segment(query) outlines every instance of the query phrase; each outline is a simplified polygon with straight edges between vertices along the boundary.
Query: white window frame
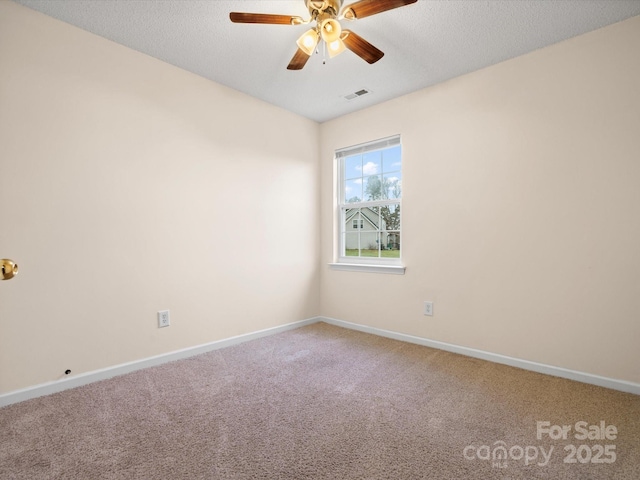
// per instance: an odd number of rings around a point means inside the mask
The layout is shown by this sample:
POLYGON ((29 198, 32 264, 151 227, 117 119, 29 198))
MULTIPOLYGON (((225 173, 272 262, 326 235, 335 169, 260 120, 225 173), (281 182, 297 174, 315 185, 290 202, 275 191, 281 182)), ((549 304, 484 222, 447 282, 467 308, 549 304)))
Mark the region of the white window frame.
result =
MULTIPOLYGON (((364 271, 379 273, 404 274, 405 268, 402 262, 402 232, 403 220, 401 220, 399 233, 400 241, 399 258, 363 257, 345 256, 346 213, 347 209, 389 205, 402 205, 402 198, 389 199, 351 203, 346 203, 344 196, 344 159, 353 155, 378 151, 397 146, 402 147, 399 134, 392 136, 366 143, 340 149, 335 152, 334 163, 337 170, 337 183, 336 187, 337 201, 336 217, 337 223, 337 251, 334 255, 335 262, 330 264, 331 269, 341 270, 364 271)), ((358 228, 359 235, 363 232, 358 228)), ((401 206, 401 216, 403 211, 401 206)))

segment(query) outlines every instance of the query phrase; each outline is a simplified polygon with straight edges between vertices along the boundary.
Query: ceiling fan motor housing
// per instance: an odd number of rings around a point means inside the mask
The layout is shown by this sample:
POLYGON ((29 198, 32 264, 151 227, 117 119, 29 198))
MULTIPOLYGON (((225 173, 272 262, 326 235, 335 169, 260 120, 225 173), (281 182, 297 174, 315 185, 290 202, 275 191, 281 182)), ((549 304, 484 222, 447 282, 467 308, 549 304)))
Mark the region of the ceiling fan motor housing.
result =
POLYGON ((305 0, 306 5, 311 15, 314 19, 323 14, 327 15, 331 18, 335 18, 338 14, 342 5, 342 0, 305 0))

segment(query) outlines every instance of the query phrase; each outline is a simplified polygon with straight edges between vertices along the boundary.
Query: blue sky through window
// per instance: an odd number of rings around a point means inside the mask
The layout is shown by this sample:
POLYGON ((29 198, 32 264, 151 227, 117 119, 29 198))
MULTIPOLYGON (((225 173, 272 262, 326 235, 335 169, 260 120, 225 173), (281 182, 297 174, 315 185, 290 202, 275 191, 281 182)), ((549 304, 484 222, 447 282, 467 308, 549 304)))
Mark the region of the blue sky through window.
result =
MULTIPOLYGON (((401 148, 399 145, 389 148, 346 157, 344 163, 344 197, 347 202, 365 201, 364 196, 363 187, 369 178, 376 175, 388 182, 401 184, 401 148)), ((390 190, 388 198, 397 198, 390 190)))

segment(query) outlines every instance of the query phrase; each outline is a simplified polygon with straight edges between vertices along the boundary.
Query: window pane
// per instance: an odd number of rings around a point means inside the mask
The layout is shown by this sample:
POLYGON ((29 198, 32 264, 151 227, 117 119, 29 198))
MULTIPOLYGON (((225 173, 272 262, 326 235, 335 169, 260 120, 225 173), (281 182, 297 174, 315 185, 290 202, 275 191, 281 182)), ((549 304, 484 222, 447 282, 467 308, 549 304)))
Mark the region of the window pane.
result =
POLYGON ((361 235, 361 256, 366 257, 379 257, 379 247, 380 233, 376 231, 364 231, 361 235))
POLYGON ((382 183, 382 175, 376 175, 364 178, 364 198, 366 201, 377 200, 383 199, 384 191, 382 183))
POLYGON ((401 226, 400 217, 400 204, 393 204, 391 205, 385 205, 380 208, 381 212, 382 223, 381 230, 400 230, 401 226))
POLYGON ((345 203, 353 203, 362 201, 363 197, 362 190, 362 178, 358 178, 353 180, 348 180, 345 182, 344 193, 344 197, 345 203))
POLYGON ((350 179, 357 178, 362 176, 362 155, 357 155, 355 156, 347 157, 344 164, 345 166, 344 179, 350 179))
POLYGON ((345 256, 360 256, 359 245, 359 233, 345 233, 345 238, 344 242, 345 248, 345 256))
POLYGON ((366 176, 380 174, 382 173, 382 151, 373 152, 362 154, 362 176, 366 176))
POLYGON ((400 239, 401 217, 401 210, 399 204, 394 204, 390 205, 384 206, 381 209, 381 216, 384 222, 386 230, 383 234, 383 238, 386 248, 383 256, 389 258, 400 258, 400 252, 401 244, 400 239))
POLYGON ((361 217, 360 216, 360 209, 345 209, 345 231, 351 231, 355 229, 354 225, 358 223, 358 221, 361 217))
POLYGON ((361 209, 361 215, 363 219, 363 228, 370 231, 373 230, 380 230, 379 207, 373 207, 368 207, 361 209))
POLYGON ((397 199, 401 198, 401 184, 402 184, 400 171, 384 175, 383 179, 385 199, 397 199))
POLYGON ((386 232, 382 235, 385 237, 384 240, 386 243, 386 249, 382 252, 382 256, 386 258, 400 258, 400 233, 397 231, 393 232, 386 232))
POLYGON ((383 173, 394 172, 399 172, 401 169, 401 146, 396 146, 383 151, 383 173))

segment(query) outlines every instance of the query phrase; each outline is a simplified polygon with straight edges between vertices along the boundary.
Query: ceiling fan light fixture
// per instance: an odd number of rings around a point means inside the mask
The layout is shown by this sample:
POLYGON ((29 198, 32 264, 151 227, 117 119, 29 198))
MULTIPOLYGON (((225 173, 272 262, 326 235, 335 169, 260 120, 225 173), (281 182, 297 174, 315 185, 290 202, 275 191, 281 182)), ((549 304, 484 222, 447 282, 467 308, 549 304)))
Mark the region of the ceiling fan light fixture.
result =
POLYGON ((342 39, 338 38, 338 39, 334 41, 327 44, 328 46, 328 52, 331 59, 346 50, 346 46, 342 40, 342 39))
POLYGON ((323 40, 328 44, 340 39, 342 31, 340 24, 335 18, 329 18, 322 21, 320 29, 323 40))
POLYGON ((301 50, 308 55, 311 56, 319 40, 319 36, 315 29, 310 29, 301 36, 300 36, 296 43, 301 50))
MULTIPOLYGON (((323 51, 333 57, 348 49, 368 63, 373 64, 380 60, 384 55, 382 51, 355 33, 348 30, 343 30, 340 21, 344 20, 351 21, 370 16, 415 3, 419 0, 358 0, 342 9, 343 0, 303 0, 309 12, 309 18, 305 20, 298 16, 242 12, 229 12, 230 20, 234 23, 280 25, 296 25, 315 23, 315 27, 307 31, 297 39, 297 49, 286 69, 291 70, 299 70, 303 68, 314 52, 321 41, 325 42, 326 46, 323 51)), ((326 63, 323 55, 323 64, 326 63)))

